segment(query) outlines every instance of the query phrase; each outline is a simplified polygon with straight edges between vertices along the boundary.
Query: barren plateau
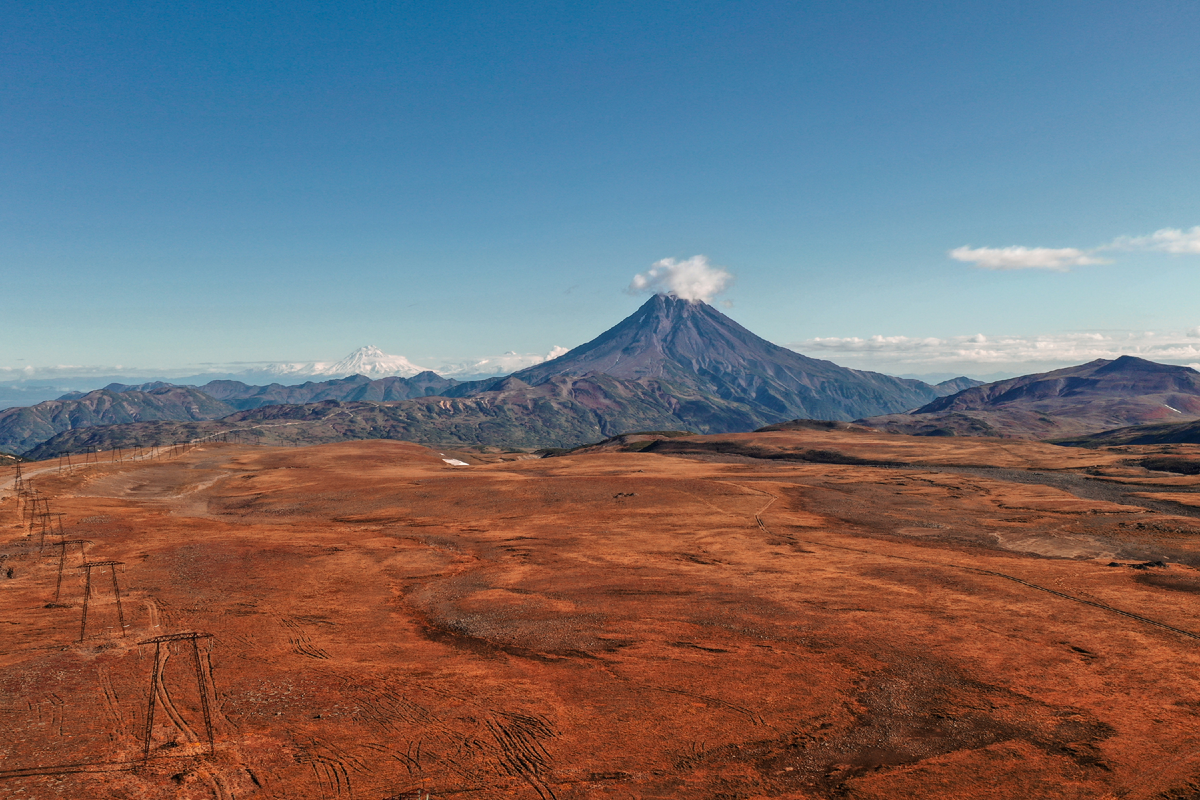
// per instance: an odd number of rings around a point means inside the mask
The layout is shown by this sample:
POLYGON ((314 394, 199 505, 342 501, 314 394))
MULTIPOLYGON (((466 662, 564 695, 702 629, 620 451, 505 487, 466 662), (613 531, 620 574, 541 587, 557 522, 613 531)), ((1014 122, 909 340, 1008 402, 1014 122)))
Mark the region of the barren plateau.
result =
POLYGON ((1140 446, 1085 450, 1025 441, 910 437, 863 431, 800 430, 671 439, 638 453, 602 448, 544 460, 431 449, 396 441, 364 441, 295 448, 209 444, 134 461, 23 464, 25 475, 63 524, 43 533, 14 492, 11 466, 0 481, 0 795, 17 798, 863 798, 1184 798, 1200 796, 1200 476, 1150 471, 1138 463, 1153 456, 1199 457, 1200 445, 1140 446))

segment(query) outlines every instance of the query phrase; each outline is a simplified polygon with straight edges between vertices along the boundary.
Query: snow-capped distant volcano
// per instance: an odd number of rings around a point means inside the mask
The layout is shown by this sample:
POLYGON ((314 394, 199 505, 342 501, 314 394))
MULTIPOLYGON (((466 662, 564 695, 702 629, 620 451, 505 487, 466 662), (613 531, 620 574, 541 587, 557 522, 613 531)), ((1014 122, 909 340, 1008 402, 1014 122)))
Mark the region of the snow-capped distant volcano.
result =
POLYGON ((360 348, 341 360, 329 366, 324 374, 335 376, 360 374, 369 377, 382 377, 391 376, 410 377, 426 370, 427 368, 415 365, 403 356, 386 354, 373 345, 360 348))
POLYGON ((337 362, 315 362, 275 364, 255 371, 271 375, 295 377, 345 377, 358 374, 371 378, 379 378, 392 376, 411 377, 427 369, 413 364, 406 357, 386 354, 376 346, 363 346, 337 362))

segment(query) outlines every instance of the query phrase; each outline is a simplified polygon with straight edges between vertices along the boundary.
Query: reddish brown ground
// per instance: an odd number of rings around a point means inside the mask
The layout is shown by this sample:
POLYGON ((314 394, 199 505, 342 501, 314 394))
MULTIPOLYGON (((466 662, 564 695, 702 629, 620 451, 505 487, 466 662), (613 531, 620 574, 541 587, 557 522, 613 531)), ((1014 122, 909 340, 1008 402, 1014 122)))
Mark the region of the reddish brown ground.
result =
POLYGON ((877 798, 1186 798, 1200 787, 1200 570, 1200 518, 1157 494, 1188 495, 1200 479, 1158 475, 1120 463, 1142 451, 1091 452, 1033 443, 947 440, 803 431, 722 439, 775 448, 820 448, 912 466, 864 467, 698 456, 609 453, 451 467, 434 451, 399 442, 364 442, 295 449, 211 446, 163 460, 43 471, 34 482, 66 516, 67 537, 90 539, 89 560, 118 560, 128 635, 119 636, 109 574, 96 571, 86 641, 79 643, 82 578, 68 569, 60 607, 51 607, 59 561, 24 533, 11 489, 0 490, 0 548, 15 576, 0 579, 0 796, 27 798, 877 798), (214 702, 215 754, 209 756, 190 645, 170 644, 147 762, 141 758, 154 649, 136 642, 181 630, 212 633, 199 647, 214 702), (1160 558, 1170 566, 1141 569, 1107 564, 1160 558))

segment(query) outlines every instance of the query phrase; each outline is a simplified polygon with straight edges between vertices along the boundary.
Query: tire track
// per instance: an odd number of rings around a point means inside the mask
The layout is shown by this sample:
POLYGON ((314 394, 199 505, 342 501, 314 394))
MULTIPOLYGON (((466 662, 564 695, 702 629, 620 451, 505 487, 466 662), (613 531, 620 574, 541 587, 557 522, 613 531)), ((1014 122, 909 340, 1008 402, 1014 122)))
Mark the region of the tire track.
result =
POLYGON ((525 781, 536 790, 542 800, 556 800, 556 796, 545 780, 550 769, 550 755, 543 744, 543 740, 556 738, 557 734, 546 720, 533 716, 513 713, 495 712, 484 721, 500 751, 500 761, 506 772, 525 781))
POLYGON ((750 720, 752 725, 764 725, 765 722, 762 717, 751 709, 711 696, 689 691, 645 684, 632 684, 639 688, 673 694, 698 699, 710 704, 730 710, 745 716, 750 720))
POLYGON ((146 597, 143 601, 148 613, 149 625, 151 629, 160 629, 160 616, 157 601, 152 597, 146 597))
POLYGON ((350 775, 351 770, 358 773, 368 773, 367 768, 359 759, 332 744, 311 738, 307 746, 302 746, 296 743, 297 747, 304 755, 296 759, 298 763, 307 764, 312 768, 323 796, 335 798, 345 797, 353 798, 353 786, 350 775))
POLYGON ((107 666, 101 665, 98 669, 98 676, 105 700, 105 709, 112 723, 112 728, 109 732, 110 741, 115 741, 124 728, 124 721, 121 715, 117 696, 111 682, 111 678, 107 666))
POLYGON ((179 713, 168 691, 162 676, 171 654, 169 646, 158 666, 158 674, 155 679, 158 690, 158 700, 172 722, 188 741, 192 743, 198 742, 199 738, 179 713))
POLYGON ((327 651, 313 644, 312 639, 308 636, 300 622, 293 618, 279 617, 280 624, 288 629, 288 636, 293 652, 312 658, 326 660, 330 658, 327 651))
POLYGON ((396 723, 399 720, 411 726, 426 727, 434 721, 430 711, 421 705, 409 700, 391 689, 382 689, 367 686, 355 694, 360 708, 359 716, 381 728, 396 733, 401 732, 402 727, 396 723))

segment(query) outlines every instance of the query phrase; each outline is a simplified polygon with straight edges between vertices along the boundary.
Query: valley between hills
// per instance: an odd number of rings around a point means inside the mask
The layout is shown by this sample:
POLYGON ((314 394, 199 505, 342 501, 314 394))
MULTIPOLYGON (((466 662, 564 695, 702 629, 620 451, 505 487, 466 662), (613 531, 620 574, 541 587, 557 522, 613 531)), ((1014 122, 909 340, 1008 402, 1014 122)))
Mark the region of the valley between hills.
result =
POLYGON ((18 494, 11 466, 0 480, 0 548, 9 577, 0 576, 0 792, 13 797, 120 798, 945 798, 1185 798, 1200 792, 1200 722, 1194 697, 1200 657, 1200 475, 1200 446, 1175 444, 1073 449, 1031 441, 894 435, 851 425, 802 423, 757 433, 627 435, 553 458, 376 440, 286 448, 210 442, 110 461, 25 463, 18 494), (61 516, 44 531, 29 507, 38 502, 61 516))

